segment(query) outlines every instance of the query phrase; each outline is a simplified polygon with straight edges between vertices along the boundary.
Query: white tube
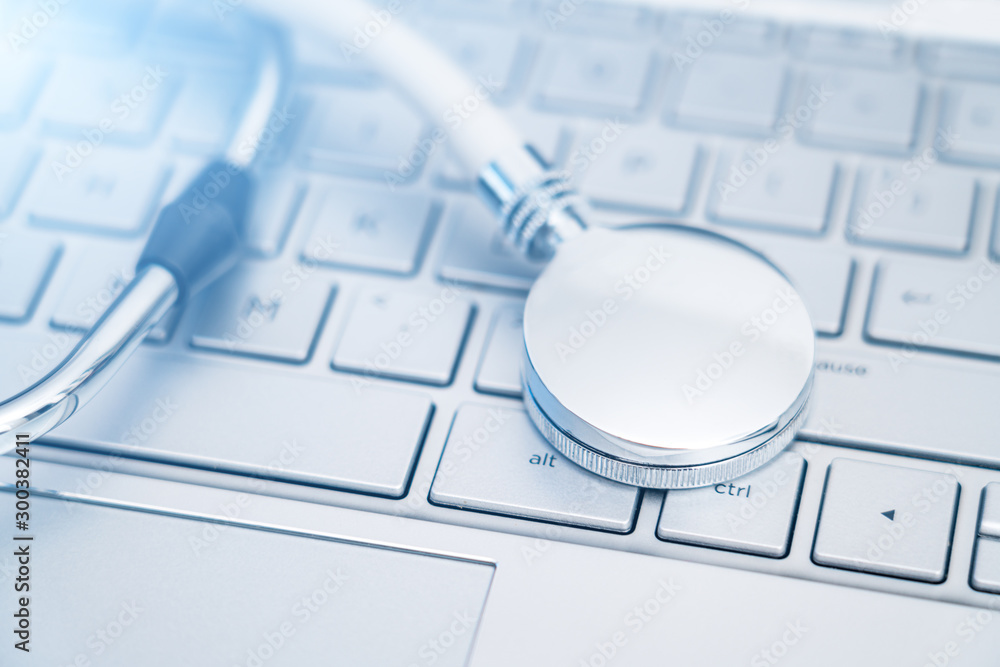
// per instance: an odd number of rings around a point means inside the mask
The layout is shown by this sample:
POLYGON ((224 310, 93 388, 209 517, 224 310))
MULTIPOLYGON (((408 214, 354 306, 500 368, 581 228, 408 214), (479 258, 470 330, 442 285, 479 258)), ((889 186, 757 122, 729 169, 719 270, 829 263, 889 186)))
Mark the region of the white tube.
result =
POLYGON ((259 156, 260 140, 280 99, 283 85, 282 76, 286 75, 282 70, 281 56, 273 34, 268 33, 263 36, 264 50, 255 90, 226 152, 226 161, 241 168, 247 168, 259 156))
POLYGON ((251 0, 247 5, 275 19, 287 21, 319 31, 329 39, 331 48, 339 50, 345 45, 354 50, 357 33, 367 36, 366 27, 372 35, 360 55, 421 108, 431 123, 446 130, 451 136, 450 148, 469 170, 475 173, 491 161, 524 145, 523 138, 488 100, 478 99, 476 94, 478 83, 474 82, 437 48, 403 23, 401 16, 409 3, 399 0, 401 11, 394 14, 386 7, 377 8, 361 0, 251 0), (456 105, 475 106, 471 99, 477 97, 478 107, 465 117, 447 112, 456 105))

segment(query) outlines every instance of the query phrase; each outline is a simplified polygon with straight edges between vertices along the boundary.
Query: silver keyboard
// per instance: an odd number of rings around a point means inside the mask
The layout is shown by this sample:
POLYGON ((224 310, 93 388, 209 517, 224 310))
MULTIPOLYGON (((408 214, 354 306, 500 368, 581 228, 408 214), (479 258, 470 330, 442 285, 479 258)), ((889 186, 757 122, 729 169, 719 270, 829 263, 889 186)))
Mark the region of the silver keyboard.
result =
MULTIPOLYGON (((788 273, 808 304, 819 335, 815 404, 800 441, 768 466, 729 484, 689 491, 645 492, 584 473, 553 451, 534 430, 520 403, 520 312, 527 289, 541 269, 506 246, 446 145, 430 142, 432 128, 372 72, 307 34, 294 36, 295 79, 282 122, 268 141, 266 173, 246 234, 248 257, 234 272, 163 321, 103 394, 34 450, 37 458, 524 535, 528 560, 553 539, 985 606, 1000 593, 1000 323, 1000 49, 942 42, 913 43, 882 35, 736 19, 718 31, 719 17, 586 3, 566 17, 555 3, 437 1, 405 4, 404 16, 482 81, 547 163, 575 172, 602 225, 666 219, 723 231, 757 248, 788 273)), ((210 4, 79 2, 29 43, 16 69, 0 72, 0 396, 16 393, 50 369, 122 289, 154 215, 230 137, 253 82, 252 31, 236 14, 220 21, 210 4)), ((100 495, 99 475, 81 477, 77 494, 100 495)))

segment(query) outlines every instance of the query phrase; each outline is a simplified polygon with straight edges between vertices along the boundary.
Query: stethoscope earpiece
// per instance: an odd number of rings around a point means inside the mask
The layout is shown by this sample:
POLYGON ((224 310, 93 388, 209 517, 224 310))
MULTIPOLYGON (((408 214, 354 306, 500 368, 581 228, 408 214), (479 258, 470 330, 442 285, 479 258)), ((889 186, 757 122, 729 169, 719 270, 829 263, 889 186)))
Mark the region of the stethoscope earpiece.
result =
POLYGON ((815 338, 811 320, 797 292, 785 276, 760 254, 728 238, 696 228, 664 224, 590 229, 563 242, 531 290, 525 306, 523 388, 528 413, 549 442, 572 461, 597 474, 624 483, 651 488, 679 489, 728 481, 763 465, 791 442, 804 418, 812 385, 815 338))

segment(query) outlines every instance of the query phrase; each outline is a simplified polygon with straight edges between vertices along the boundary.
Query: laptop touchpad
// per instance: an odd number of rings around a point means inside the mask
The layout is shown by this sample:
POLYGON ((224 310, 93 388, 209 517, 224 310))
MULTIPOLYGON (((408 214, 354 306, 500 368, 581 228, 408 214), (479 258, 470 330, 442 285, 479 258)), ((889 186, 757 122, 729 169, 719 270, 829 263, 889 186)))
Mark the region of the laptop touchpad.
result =
MULTIPOLYGON (((36 537, 30 544, 30 664, 143 666, 214 665, 256 667, 323 665, 465 665, 494 571, 492 565, 377 547, 283 534, 35 496, 32 501, 31 533, 36 537)), ((14 577, 17 565, 0 557, 6 611, 15 609, 14 577)), ((1 493, 0 498, 13 507, 13 498, 1 493)))

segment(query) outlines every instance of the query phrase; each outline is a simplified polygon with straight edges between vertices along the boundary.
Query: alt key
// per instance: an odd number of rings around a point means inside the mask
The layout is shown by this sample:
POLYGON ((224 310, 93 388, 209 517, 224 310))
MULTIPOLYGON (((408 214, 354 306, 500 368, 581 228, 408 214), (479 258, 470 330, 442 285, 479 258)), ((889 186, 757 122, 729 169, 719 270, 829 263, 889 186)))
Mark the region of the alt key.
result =
POLYGON ((631 531, 639 499, 639 489, 598 477, 568 460, 550 446, 534 427, 528 415, 519 409, 468 404, 461 407, 455 417, 429 496, 430 501, 439 505, 622 533, 631 531))

